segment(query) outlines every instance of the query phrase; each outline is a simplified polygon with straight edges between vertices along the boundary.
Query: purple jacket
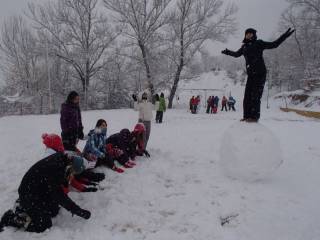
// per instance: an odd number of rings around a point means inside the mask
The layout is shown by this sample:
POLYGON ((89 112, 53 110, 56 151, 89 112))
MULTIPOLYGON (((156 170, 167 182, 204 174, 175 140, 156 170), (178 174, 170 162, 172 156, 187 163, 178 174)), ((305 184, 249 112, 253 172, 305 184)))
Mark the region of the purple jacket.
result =
POLYGON ((66 133, 69 132, 78 132, 80 129, 82 132, 83 127, 82 123, 81 114, 79 106, 75 105, 76 104, 63 103, 61 106, 61 114, 60 121, 62 132, 66 133))

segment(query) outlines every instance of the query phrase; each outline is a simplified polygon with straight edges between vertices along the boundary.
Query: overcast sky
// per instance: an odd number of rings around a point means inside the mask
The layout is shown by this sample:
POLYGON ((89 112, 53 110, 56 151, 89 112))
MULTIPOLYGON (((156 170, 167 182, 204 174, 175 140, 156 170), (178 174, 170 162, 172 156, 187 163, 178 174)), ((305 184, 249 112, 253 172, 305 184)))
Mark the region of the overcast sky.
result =
MULTIPOLYGON (((217 43, 209 44, 208 47, 212 55, 213 54, 219 54, 221 50, 227 47, 234 50, 238 49, 241 45, 241 42, 243 38, 243 33, 246 28, 252 27, 258 30, 258 36, 259 38, 268 40, 274 36, 278 29, 278 25, 281 13, 284 11, 288 4, 285 0, 225 0, 225 2, 233 2, 237 4, 239 9, 237 14, 237 18, 239 23, 239 30, 236 36, 232 36, 227 43, 217 43)), ((0 26, 6 17, 17 14, 21 14, 27 6, 28 0, 1 0, 0 17, 0 26)), ((40 2, 46 0, 32 0, 40 2)))
MULTIPOLYGON (((259 38, 266 39, 270 39, 278 29, 278 24, 280 16, 283 11, 287 6, 286 0, 225 0, 225 2, 233 2, 237 4, 239 8, 239 10, 237 14, 237 18, 239 23, 239 30, 236 36, 230 38, 228 43, 218 44, 219 43, 210 44, 210 52, 213 54, 219 53, 221 48, 227 47, 231 49, 236 49, 240 47, 243 37, 243 33, 246 28, 252 27, 258 30, 259 38)), ((0 24, 2 24, 5 17, 16 14, 22 13, 25 8, 30 0, 1 0, 0 17, 0 24)), ((41 2, 41 0, 37 0, 35 1, 41 2)))

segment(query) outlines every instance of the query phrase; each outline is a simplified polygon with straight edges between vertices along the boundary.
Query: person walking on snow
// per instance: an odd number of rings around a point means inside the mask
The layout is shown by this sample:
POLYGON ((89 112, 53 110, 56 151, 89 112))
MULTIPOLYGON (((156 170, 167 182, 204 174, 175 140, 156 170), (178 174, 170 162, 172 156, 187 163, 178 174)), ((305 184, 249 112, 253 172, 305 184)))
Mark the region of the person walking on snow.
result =
POLYGON ((261 99, 266 79, 267 70, 265 64, 263 56, 263 51, 267 49, 272 49, 276 48, 295 32, 290 28, 276 40, 273 42, 268 42, 261 40, 257 40, 257 30, 250 28, 245 31, 245 36, 242 47, 236 52, 226 49, 222 51, 222 54, 228 55, 236 58, 243 55, 245 59, 246 63, 246 68, 248 76, 244 95, 243 106, 243 119, 240 121, 253 122, 258 122, 260 118, 260 111, 261 99))
POLYGON ((225 108, 225 111, 228 111, 227 107, 227 103, 228 101, 226 97, 224 96, 223 95, 222 102, 222 108, 221 110, 222 112, 225 108))
POLYGON ((60 123, 62 131, 61 135, 64 146, 64 149, 76 152, 77 148, 76 146, 80 138, 82 141, 84 138, 83 128, 80 108, 79 103, 80 105, 80 98, 78 93, 74 91, 71 91, 68 96, 66 102, 61 105, 61 112, 60 123))

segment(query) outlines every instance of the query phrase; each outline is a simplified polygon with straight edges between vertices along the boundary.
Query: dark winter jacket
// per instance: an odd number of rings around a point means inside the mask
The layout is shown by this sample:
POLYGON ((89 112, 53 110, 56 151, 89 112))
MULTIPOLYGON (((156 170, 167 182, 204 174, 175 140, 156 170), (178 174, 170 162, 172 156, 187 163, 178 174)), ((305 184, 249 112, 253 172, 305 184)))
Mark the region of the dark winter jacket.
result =
POLYGON ((115 133, 117 134, 114 134, 107 138, 106 143, 106 144, 110 144, 122 150, 126 150, 125 149, 128 144, 124 142, 120 133, 115 133))
POLYGON ((219 102, 219 100, 220 100, 218 96, 215 96, 214 99, 214 105, 217 106, 218 106, 219 102))
POLYGON ((79 106, 71 103, 63 103, 61 106, 61 113, 60 122, 63 135, 64 134, 69 134, 76 135, 77 138, 82 139, 83 139, 83 127, 82 123, 81 114, 79 106))
POLYGON ((100 129, 96 128, 98 129, 91 130, 88 135, 89 139, 88 139, 84 149, 83 152, 85 156, 88 155, 92 154, 93 155, 97 158, 104 158, 106 153, 106 142, 107 136, 103 133, 100 132, 100 129))
POLYGON ((236 101, 233 97, 229 97, 228 104, 233 104, 233 106, 236 102, 236 101))
POLYGON ((246 63, 247 74, 249 75, 266 74, 266 68, 265 63, 263 57, 263 51, 266 49, 271 49, 276 48, 287 38, 283 34, 280 38, 273 42, 266 42, 262 40, 254 40, 245 42, 239 50, 235 52, 228 50, 224 53, 226 54, 235 57, 239 57, 243 55, 245 59, 246 63))
POLYGON ((72 201, 64 192, 62 186, 69 186, 66 177, 66 172, 69 165, 69 161, 63 153, 56 153, 38 162, 31 167, 24 176, 18 190, 20 200, 22 207, 28 211, 28 209, 37 209, 42 212, 49 211, 51 210, 47 206, 58 205, 75 214, 82 209, 72 201))

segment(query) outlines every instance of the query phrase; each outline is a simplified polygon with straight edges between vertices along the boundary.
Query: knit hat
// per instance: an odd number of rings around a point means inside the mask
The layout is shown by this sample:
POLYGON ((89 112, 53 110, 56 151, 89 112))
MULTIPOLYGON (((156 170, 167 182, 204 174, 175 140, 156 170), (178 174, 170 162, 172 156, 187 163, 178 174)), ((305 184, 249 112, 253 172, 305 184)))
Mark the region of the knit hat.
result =
POLYGON ((246 28, 245 34, 250 33, 254 34, 255 36, 257 32, 256 30, 252 28, 248 28, 247 30, 246 28))
POLYGON ((253 35, 254 36, 250 39, 246 39, 246 37, 244 38, 243 43, 247 43, 248 42, 257 40, 257 33, 256 35, 257 31, 256 30, 252 28, 248 28, 247 30, 246 28, 245 35, 249 33, 252 33, 253 35))
POLYGON ((57 152, 64 152, 64 148, 61 137, 55 134, 48 134, 46 133, 42 135, 43 143, 46 147, 55 150, 57 152))
POLYGON ((72 168, 76 175, 82 173, 85 169, 84 161, 82 157, 78 156, 72 156, 72 168))
POLYGON ((140 123, 136 124, 136 125, 133 132, 136 133, 141 134, 139 133, 144 133, 146 131, 145 126, 143 123, 140 123))

